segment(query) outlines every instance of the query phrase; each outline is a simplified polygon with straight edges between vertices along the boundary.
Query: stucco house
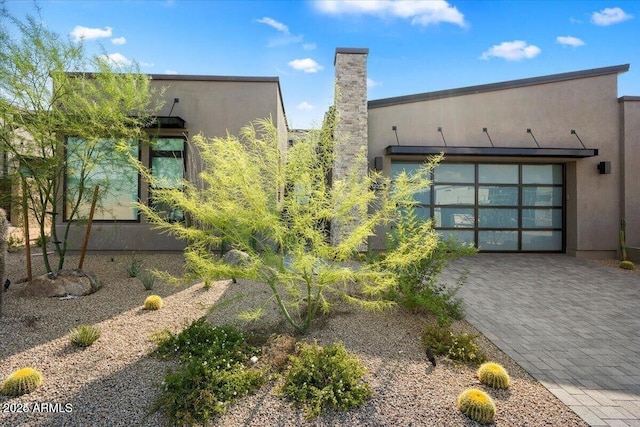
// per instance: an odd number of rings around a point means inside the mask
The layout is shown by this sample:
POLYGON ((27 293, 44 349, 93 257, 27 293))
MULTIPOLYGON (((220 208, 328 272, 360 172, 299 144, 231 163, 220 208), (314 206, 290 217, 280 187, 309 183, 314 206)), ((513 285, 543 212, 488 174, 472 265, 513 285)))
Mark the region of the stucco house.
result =
MULTIPOLYGON (((619 228, 622 217, 627 221, 627 245, 640 248, 640 167, 640 96, 618 96, 617 77, 629 69, 629 64, 368 101, 366 84, 368 48, 337 48, 335 54, 336 108, 339 118, 335 131, 337 139, 349 142, 338 145, 333 177, 339 177, 360 147, 367 147, 369 167, 392 177, 401 170, 409 170, 432 154, 444 152, 445 160, 436 170, 430 192, 421 195, 419 211, 424 218, 432 217, 441 233, 477 245, 483 251, 566 253, 577 257, 615 257, 619 248, 619 228)), ((151 150, 143 141, 140 146, 140 161, 149 166, 168 158, 184 166, 187 176, 198 172, 197 154, 190 149, 189 138, 201 132, 208 137, 237 133, 240 128, 257 118, 272 117, 280 132, 282 149, 286 149, 288 127, 278 78, 152 75, 152 84, 165 86, 166 105, 158 118, 161 130, 154 137, 164 138, 165 153, 151 150)), ((137 213, 129 208, 120 218, 99 218, 93 226, 89 250, 180 250, 183 244, 153 231, 137 213)), ((151 203, 147 186, 134 174, 128 180, 132 197, 151 203)), ((83 228, 79 226, 74 232, 72 247, 79 247, 83 228)), ((368 247, 381 250, 381 240, 372 238, 368 247)))

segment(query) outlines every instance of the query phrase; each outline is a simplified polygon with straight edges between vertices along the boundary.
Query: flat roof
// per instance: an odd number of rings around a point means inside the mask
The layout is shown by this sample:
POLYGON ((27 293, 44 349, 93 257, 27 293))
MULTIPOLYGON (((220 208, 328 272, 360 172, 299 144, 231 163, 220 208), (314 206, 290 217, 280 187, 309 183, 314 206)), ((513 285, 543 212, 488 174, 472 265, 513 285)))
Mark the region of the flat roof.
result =
POLYGON ((368 108, 372 108, 389 106, 444 98, 465 95, 529 86, 585 78, 594 77, 611 74, 619 74, 629 70, 629 64, 620 65, 549 75, 487 84, 444 90, 381 99, 368 101, 368 108))
POLYGON ((279 83, 279 77, 233 76, 207 75, 194 75, 172 74, 149 74, 152 80, 169 80, 192 81, 218 81, 241 82, 266 82, 279 83))

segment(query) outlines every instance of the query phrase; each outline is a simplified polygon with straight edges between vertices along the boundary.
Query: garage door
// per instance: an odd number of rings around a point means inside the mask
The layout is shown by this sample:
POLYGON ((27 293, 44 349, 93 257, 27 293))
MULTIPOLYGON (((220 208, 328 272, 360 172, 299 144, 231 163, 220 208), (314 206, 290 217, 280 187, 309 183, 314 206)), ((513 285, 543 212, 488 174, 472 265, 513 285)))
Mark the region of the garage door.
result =
MULTIPOLYGON (((481 251, 518 252, 564 252, 564 168, 563 164, 487 163, 442 163, 435 169, 430 189, 417 197, 419 204, 416 212, 423 218, 433 218, 437 230, 444 236, 454 235, 458 240, 476 245, 481 251)), ((391 168, 392 178, 403 170, 410 173, 419 167, 419 163, 394 161, 391 168)))

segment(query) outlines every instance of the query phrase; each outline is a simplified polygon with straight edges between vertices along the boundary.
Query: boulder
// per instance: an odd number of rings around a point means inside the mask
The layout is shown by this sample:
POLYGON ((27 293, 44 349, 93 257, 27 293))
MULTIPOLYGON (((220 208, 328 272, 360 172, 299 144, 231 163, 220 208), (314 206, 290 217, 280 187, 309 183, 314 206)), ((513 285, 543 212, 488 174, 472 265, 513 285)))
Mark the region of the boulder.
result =
POLYGON ((72 270, 61 270, 54 274, 47 274, 36 277, 30 282, 25 284, 19 291, 20 296, 52 297, 81 296, 92 294, 99 290, 103 286, 93 273, 82 270, 74 269, 72 270))

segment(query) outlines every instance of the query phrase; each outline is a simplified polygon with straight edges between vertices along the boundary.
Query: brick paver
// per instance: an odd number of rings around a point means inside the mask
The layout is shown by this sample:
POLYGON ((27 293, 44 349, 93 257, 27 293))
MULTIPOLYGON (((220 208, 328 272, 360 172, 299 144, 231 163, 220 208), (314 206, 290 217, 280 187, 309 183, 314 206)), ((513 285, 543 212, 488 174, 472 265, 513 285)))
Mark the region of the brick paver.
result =
POLYGON ((443 273, 442 280, 451 283, 466 269, 470 273, 459 294, 464 299, 466 319, 588 423, 593 426, 640 426, 640 276, 624 271, 564 255, 546 254, 480 254, 453 262, 443 273))

